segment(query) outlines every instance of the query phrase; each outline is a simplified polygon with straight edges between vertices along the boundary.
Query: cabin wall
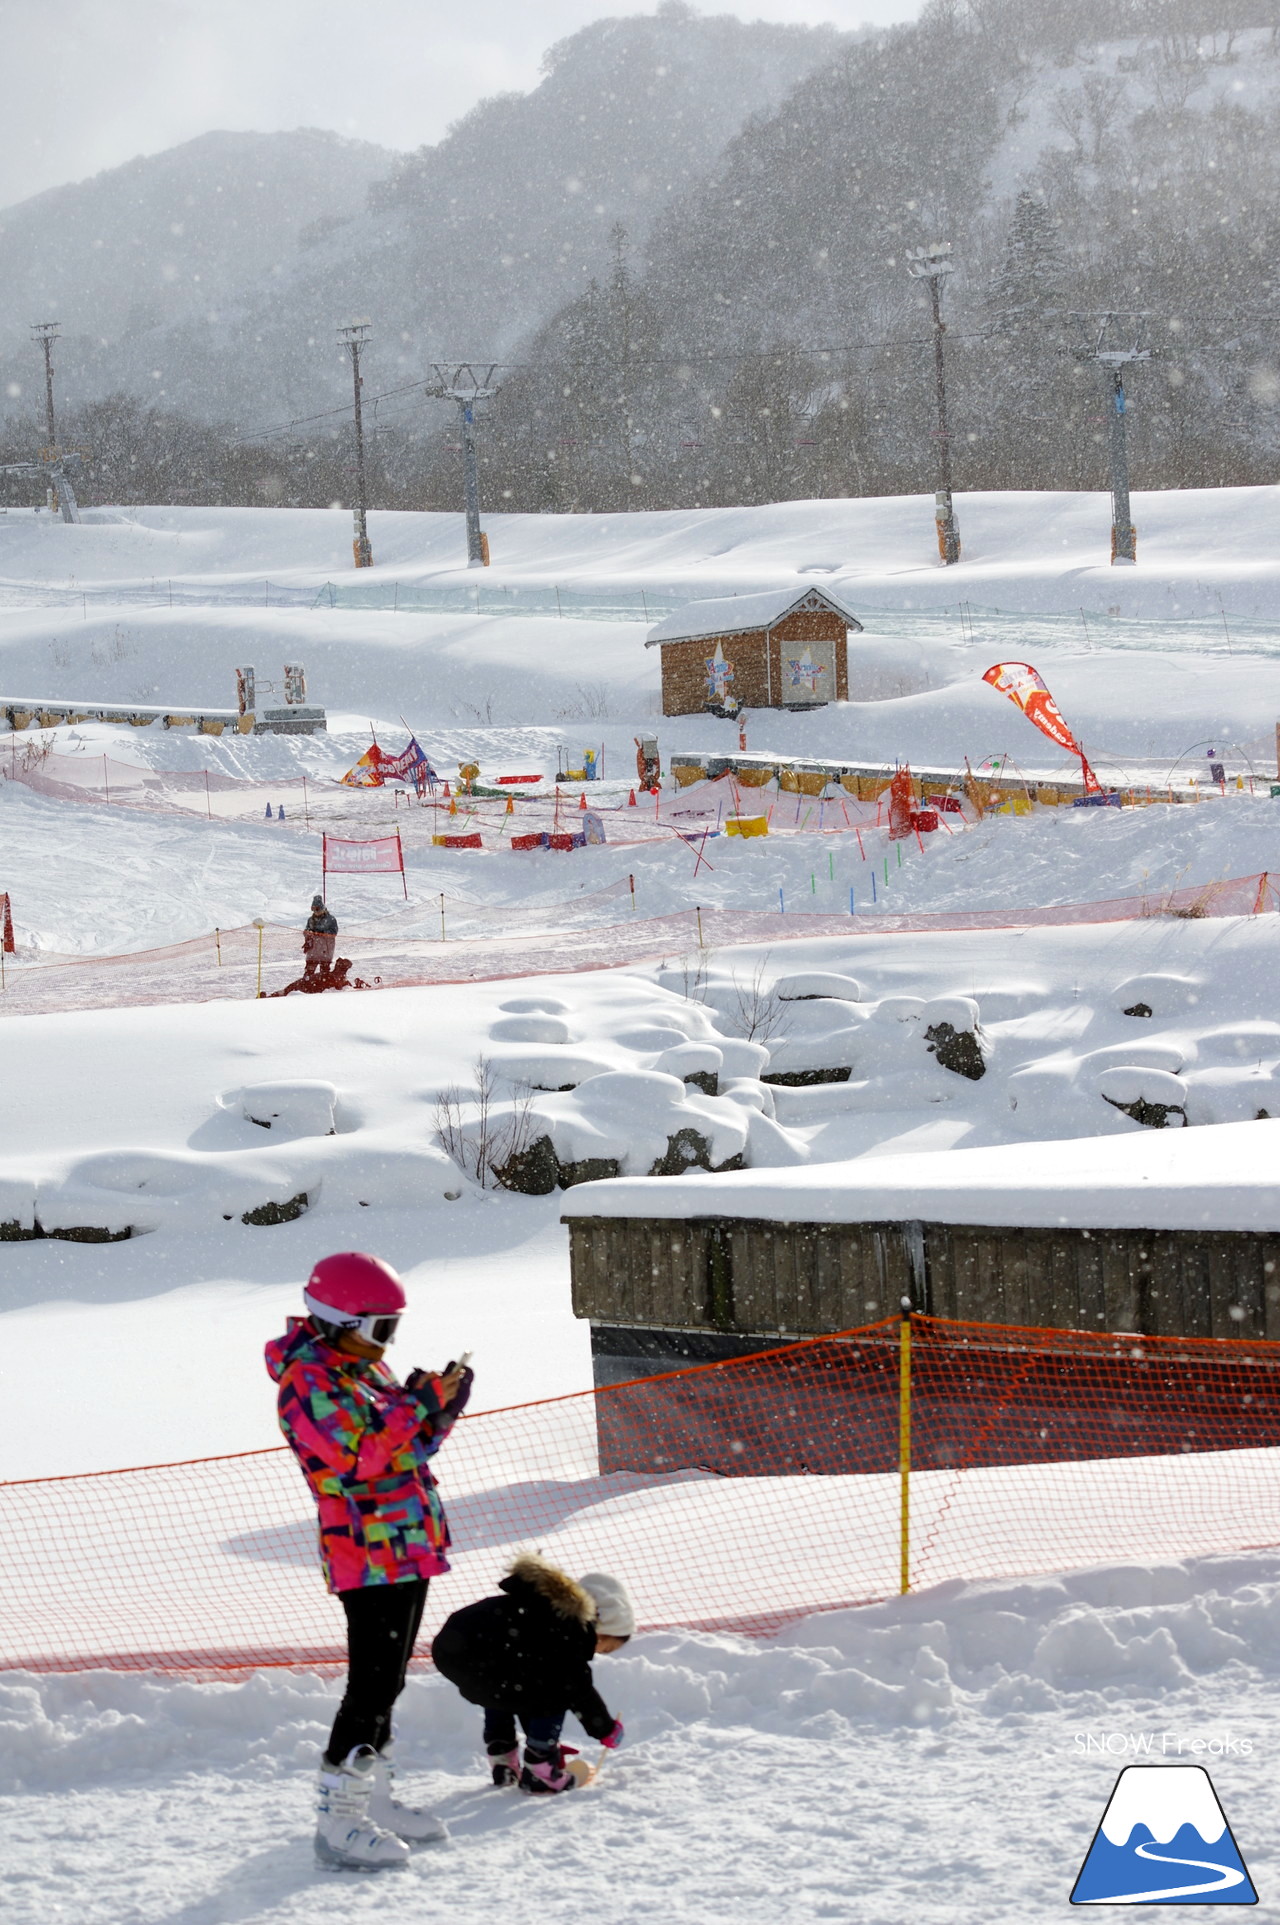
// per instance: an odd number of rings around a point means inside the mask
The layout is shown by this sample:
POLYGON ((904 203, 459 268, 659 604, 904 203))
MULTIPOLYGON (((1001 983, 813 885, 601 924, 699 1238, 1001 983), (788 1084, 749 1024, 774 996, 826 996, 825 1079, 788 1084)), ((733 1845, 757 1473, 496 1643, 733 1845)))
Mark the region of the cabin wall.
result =
POLYGON ((665 715, 703 713, 709 701, 707 661, 713 658, 718 643, 735 671, 728 690, 744 709, 761 708, 772 705, 766 659, 765 633, 763 629, 661 644, 662 710, 665 715))
POLYGON ((793 705, 804 700, 803 691, 792 688, 789 661, 804 644, 816 645, 817 654, 834 664, 834 690, 825 676, 817 692, 817 702, 848 699, 847 625, 844 619, 825 610, 794 612, 769 631, 754 629, 660 644, 663 714, 672 715, 704 712, 709 700, 707 664, 719 646, 735 672, 728 691, 745 710, 793 705))
MULTIPOLYGON (((1280 1339, 1280 1233, 1041 1229, 914 1223, 814 1224, 732 1219, 574 1219, 569 1219, 573 1310, 593 1325, 593 1350, 633 1361, 652 1352, 651 1368, 679 1368, 682 1333, 699 1336, 698 1357, 741 1354, 740 1341, 773 1342, 855 1328, 897 1313, 906 1298, 915 1309, 948 1319, 1050 1328, 1132 1332, 1149 1335, 1280 1339)), ((612 1365, 603 1380, 619 1380, 612 1365)))

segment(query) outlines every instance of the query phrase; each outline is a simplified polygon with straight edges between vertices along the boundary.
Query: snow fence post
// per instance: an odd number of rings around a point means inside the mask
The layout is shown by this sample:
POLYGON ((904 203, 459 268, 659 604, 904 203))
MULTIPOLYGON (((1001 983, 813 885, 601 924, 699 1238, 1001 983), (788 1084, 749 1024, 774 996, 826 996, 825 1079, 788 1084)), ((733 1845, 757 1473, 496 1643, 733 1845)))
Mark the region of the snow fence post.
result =
POLYGON ((899 1466, 900 1488, 900 1563, 899 1584, 900 1594, 906 1594, 910 1588, 910 1468, 911 1446, 911 1301, 905 1297, 902 1301, 899 1336, 899 1466))

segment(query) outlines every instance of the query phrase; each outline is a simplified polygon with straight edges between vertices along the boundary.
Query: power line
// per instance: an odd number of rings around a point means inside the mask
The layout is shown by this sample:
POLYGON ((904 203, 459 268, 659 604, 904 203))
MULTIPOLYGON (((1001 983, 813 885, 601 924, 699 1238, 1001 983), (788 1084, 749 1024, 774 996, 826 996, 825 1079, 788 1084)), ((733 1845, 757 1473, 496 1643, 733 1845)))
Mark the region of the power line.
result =
MULTIPOLYGON (((816 345, 793 345, 647 357, 631 362, 632 368, 679 368, 708 364, 760 361, 791 355, 814 359, 877 350, 932 347, 933 335, 919 337, 888 338, 816 345)), ((236 430, 234 440, 260 442, 292 433, 296 429, 349 414, 342 405, 304 417, 295 417, 267 427, 236 430)), ((459 359, 454 365, 484 365, 495 373, 558 372, 563 364, 547 360, 504 361, 474 356, 465 364, 459 359)), ((418 393, 430 398, 440 398, 434 377, 403 384, 365 398, 372 405, 418 393)), ((1220 344, 1180 344, 1159 349, 1161 361, 1176 361, 1204 353, 1233 351, 1220 344)), ((953 342, 983 342, 999 338, 1001 330, 997 327, 961 331, 947 327, 947 339, 953 342)), ((1253 318, 1274 320, 1280 317, 1260 313, 1253 318)))
MULTIPOLYGON (((632 368, 679 368, 703 363, 761 361, 791 355, 818 358, 875 349, 930 346, 932 337, 910 337, 897 340, 885 339, 816 346, 791 346, 645 358, 632 361, 632 368)), ((238 430, 234 439, 262 441, 323 420, 348 415, 347 407, 338 407, 306 417, 297 417, 267 428, 238 430)), ((473 356, 469 361, 452 363, 469 367, 482 365, 494 372, 558 371, 563 364, 552 361, 503 361, 473 356)), ((430 398, 442 398, 435 378, 408 383, 366 398, 373 404, 415 392, 424 392, 430 398)), ((951 340, 984 340, 992 338, 994 330, 947 331, 951 340)))

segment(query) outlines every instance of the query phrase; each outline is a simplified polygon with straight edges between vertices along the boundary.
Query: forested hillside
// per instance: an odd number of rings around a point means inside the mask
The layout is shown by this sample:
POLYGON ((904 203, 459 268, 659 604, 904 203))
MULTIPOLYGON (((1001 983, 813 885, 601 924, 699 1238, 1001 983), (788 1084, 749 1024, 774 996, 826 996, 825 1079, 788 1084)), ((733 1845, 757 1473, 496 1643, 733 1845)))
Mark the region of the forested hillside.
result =
MULTIPOLYGON (((1109 341, 1151 350, 1127 381, 1134 485, 1169 487, 1272 480, 1280 439, 1280 22, 1269 0, 930 0, 915 24, 854 38, 701 17, 670 3, 656 15, 596 23, 551 52, 538 90, 482 103, 437 146, 398 160, 358 213, 310 224, 292 257, 210 320, 197 314, 90 349, 70 337, 59 351, 73 407, 67 427, 90 452, 101 499, 347 501, 353 489, 348 367, 333 347, 332 324, 358 311, 373 324, 366 364, 368 460, 374 506, 451 506, 459 494, 452 410, 422 398, 433 358, 506 357, 479 428, 483 490, 493 507, 605 510, 911 491, 934 486, 937 458, 932 336, 926 294, 907 272, 907 252, 945 238, 955 250, 944 297, 952 450, 958 488, 1093 487, 1106 483, 1104 377, 1080 352, 1112 311, 1109 341)), ((10 423, 9 450, 21 453, 39 429, 31 415, 10 423)))
POLYGON ((933 360, 925 293, 906 274, 905 251, 946 237, 956 252, 945 300, 957 483, 977 487, 1096 486, 1103 479, 1103 394, 1097 371, 1075 356, 1084 334, 1072 311, 1129 310, 1113 332, 1154 352, 1129 385, 1135 468, 1151 487, 1272 477, 1280 418, 1280 51, 1274 6, 1260 0, 1101 6, 1086 0, 934 0, 918 24, 852 47, 796 88, 778 115, 741 133, 715 178, 657 225, 642 265, 619 250, 611 275, 541 329, 494 411, 492 461, 525 506, 756 500, 808 494, 890 492, 933 485, 933 360))

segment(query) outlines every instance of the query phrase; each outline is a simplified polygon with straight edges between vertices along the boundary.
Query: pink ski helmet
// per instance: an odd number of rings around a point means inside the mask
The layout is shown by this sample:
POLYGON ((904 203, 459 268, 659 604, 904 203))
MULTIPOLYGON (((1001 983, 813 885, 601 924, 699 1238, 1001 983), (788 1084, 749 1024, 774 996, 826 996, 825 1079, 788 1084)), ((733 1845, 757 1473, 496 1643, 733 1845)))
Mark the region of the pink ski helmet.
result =
POLYGON ((315 1264, 303 1294, 308 1312, 317 1322, 332 1329, 354 1331, 368 1342, 385 1345, 393 1340, 400 1315, 406 1307, 405 1291, 395 1270, 382 1260, 366 1253, 349 1252, 330 1255, 315 1264))

